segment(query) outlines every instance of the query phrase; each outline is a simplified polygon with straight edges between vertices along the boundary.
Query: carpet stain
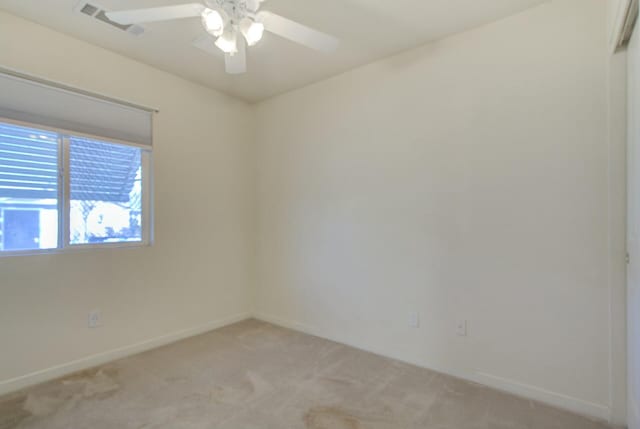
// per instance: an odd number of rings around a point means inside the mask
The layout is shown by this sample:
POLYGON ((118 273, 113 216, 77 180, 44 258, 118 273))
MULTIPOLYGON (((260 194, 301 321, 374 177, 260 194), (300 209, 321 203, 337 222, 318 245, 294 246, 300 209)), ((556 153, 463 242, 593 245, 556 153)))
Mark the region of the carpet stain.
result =
POLYGON ((0 402, 0 429, 11 429, 17 427, 22 422, 31 416, 29 412, 23 409, 23 405, 26 399, 26 395, 19 395, 10 397, 0 402))
POLYGON ((360 429, 361 427, 359 420, 354 416, 343 410, 333 407, 317 407, 311 409, 305 414, 304 419, 305 424, 308 429, 360 429))
POLYGON ((11 396, 0 403, 0 429, 14 429, 27 419, 44 417, 52 415, 59 411, 72 409, 81 401, 85 399, 101 399, 110 396, 120 389, 120 385, 115 380, 118 371, 113 368, 97 368, 76 373, 56 381, 38 386, 30 390, 28 394, 20 394, 11 396))

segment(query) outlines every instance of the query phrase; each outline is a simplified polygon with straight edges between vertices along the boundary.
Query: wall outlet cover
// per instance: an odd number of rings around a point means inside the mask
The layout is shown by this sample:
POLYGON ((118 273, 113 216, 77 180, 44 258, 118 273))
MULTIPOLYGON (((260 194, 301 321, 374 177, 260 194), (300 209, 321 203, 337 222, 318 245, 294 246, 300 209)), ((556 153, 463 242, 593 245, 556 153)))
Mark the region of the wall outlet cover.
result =
POLYGON ((89 313, 88 318, 88 327, 91 328, 96 328, 100 326, 101 326, 101 319, 102 313, 101 315, 101 310, 94 310, 89 313))
POLYGON ((419 313, 417 312, 411 312, 409 316, 409 327, 412 328, 419 328, 420 324, 420 320, 419 313))

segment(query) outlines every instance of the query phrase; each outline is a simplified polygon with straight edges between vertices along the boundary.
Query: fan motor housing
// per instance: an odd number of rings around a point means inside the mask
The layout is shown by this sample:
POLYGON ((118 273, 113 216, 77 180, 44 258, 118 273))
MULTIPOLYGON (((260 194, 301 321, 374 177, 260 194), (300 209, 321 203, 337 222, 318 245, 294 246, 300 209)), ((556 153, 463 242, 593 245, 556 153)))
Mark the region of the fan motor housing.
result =
POLYGON ((255 12, 259 9, 261 1, 259 0, 206 0, 205 2, 207 6, 213 9, 222 10, 227 14, 232 23, 239 23, 244 17, 252 17, 255 12))

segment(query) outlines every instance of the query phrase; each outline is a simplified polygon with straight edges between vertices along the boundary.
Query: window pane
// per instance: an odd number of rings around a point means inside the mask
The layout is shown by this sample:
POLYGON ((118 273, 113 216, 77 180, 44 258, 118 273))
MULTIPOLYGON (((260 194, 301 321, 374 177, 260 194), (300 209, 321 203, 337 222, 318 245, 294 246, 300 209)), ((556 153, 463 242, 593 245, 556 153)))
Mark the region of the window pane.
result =
POLYGON ((0 251, 13 251, 58 248, 58 164, 59 142, 58 135, 52 132, 8 124, 0 123, 0 251))
POLYGON ((81 138, 71 137, 70 145, 70 244, 129 242, 142 242, 142 170, 141 161, 142 149, 81 138))

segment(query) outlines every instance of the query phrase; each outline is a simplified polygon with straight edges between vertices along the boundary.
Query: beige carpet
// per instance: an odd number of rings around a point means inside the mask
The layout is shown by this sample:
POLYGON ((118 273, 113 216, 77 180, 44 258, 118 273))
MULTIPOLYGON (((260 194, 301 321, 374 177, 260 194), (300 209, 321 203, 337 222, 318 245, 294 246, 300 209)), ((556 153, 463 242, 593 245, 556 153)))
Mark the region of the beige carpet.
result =
POLYGON ((446 429, 605 429, 606 425, 543 405, 339 344, 256 321, 247 321, 33 388, 21 393, 0 398, 0 428, 77 429, 163 428, 172 429, 278 429, 301 428, 324 429, 379 429, 404 428, 446 429))

